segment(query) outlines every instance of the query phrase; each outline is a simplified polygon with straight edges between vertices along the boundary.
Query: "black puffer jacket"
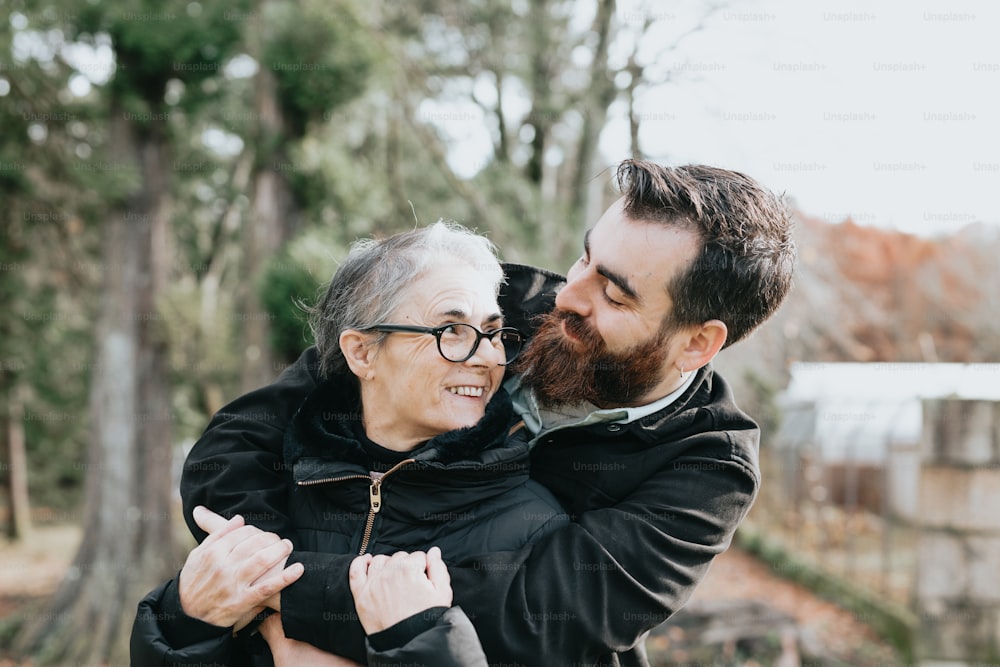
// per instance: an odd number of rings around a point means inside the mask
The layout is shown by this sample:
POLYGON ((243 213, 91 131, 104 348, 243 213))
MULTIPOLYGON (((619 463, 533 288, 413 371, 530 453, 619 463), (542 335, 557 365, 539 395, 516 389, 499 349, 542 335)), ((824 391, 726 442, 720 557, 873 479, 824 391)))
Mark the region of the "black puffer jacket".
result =
MULTIPOLYGON (((569 522, 551 493, 528 477, 529 448, 505 391, 500 390, 488 404, 484 418, 474 426, 442 434, 399 459, 363 437, 357 394, 343 378, 322 382, 305 400, 286 432, 282 473, 288 493, 288 508, 293 530, 284 532, 300 551, 347 554, 424 550, 437 545, 450 562, 461 562, 483 553, 517 550, 543 534, 569 522), (381 502, 377 512, 371 507, 375 488, 381 502)), ((183 614, 174 580, 156 589, 141 602, 132 633, 132 664, 136 665, 273 664, 258 640, 231 640, 229 629, 215 628, 183 614)), ((425 655, 428 645, 444 648, 457 665, 486 664, 474 630, 458 607, 432 615, 403 646, 388 641, 385 652, 369 647, 369 661, 375 664, 406 664, 409 649, 425 655)))
POLYGON ((284 461, 293 473, 289 505, 296 549, 332 553, 391 553, 439 546, 448 561, 459 562, 486 552, 516 550, 552 527, 568 522, 551 493, 528 476, 529 447, 511 408, 509 396, 502 388, 488 404, 485 416, 476 426, 444 433, 398 461, 373 459, 371 444, 358 439, 360 408, 344 388, 345 383, 325 381, 307 398, 285 436, 284 461), (381 499, 377 513, 371 509, 373 488, 381 499), (349 406, 347 411, 332 412, 328 406, 349 406))

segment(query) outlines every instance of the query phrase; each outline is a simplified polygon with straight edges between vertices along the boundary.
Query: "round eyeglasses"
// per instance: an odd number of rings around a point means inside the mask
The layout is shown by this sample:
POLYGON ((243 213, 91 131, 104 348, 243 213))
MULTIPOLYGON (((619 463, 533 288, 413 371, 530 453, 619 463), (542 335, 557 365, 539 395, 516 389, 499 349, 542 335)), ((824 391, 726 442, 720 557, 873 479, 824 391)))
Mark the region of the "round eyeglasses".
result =
POLYGON ((438 350, 442 357, 451 362, 459 363, 464 362, 474 356, 483 338, 487 339, 496 349, 503 352, 505 357, 504 366, 512 363, 518 356, 522 348, 524 335, 514 327, 505 327, 483 332, 471 325, 462 323, 450 323, 435 328, 418 326, 390 324, 379 325, 366 329, 370 331, 376 331, 389 333, 396 332, 427 334, 435 336, 438 350))

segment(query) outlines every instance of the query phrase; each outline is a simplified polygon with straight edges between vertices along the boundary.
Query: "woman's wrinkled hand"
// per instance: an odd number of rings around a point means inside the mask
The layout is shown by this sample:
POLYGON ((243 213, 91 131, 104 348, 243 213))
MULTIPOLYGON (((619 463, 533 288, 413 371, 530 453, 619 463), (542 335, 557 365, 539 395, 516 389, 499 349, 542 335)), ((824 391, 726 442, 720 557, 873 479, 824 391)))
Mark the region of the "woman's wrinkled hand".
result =
POLYGON ((352 562, 349 573, 350 586, 360 621, 366 633, 370 635, 385 629, 413 615, 434 607, 451 607, 453 596, 449 574, 438 547, 433 547, 427 552, 398 552, 391 556, 360 556, 352 562))

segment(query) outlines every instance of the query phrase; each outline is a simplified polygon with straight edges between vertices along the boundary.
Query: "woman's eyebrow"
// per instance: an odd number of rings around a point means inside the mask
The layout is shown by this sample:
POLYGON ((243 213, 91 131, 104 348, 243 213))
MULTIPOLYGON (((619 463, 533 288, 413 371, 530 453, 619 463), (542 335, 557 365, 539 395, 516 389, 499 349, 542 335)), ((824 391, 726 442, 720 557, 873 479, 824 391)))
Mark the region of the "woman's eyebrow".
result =
MULTIPOLYGON (((438 319, 443 320, 449 319, 453 321, 466 321, 470 318, 467 312, 461 309, 452 309, 439 314, 438 319)), ((496 312, 483 318, 483 323, 487 323, 502 322, 503 318, 502 313, 496 312)))
POLYGON ((484 318, 483 323, 485 325, 493 325, 498 327, 503 325, 503 317, 501 313, 497 312, 488 316, 484 318))

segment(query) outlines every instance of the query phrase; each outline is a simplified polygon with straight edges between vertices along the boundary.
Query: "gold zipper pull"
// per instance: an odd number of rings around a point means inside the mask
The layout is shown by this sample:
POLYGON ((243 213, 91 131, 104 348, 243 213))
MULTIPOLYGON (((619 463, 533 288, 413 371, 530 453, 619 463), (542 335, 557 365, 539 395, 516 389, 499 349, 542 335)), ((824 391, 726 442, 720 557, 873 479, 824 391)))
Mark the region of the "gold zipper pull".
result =
POLYGON ((381 503, 381 491, 380 493, 381 480, 374 480, 370 486, 370 508, 372 513, 377 513, 380 511, 381 503))
POLYGON ((382 502, 381 493, 381 484, 385 477, 402 467, 414 462, 414 459, 407 459, 397 464, 384 473, 374 471, 370 471, 370 509, 367 518, 360 548, 359 555, 366 554, 371 538, 376 514, 380 511, 382 502))

